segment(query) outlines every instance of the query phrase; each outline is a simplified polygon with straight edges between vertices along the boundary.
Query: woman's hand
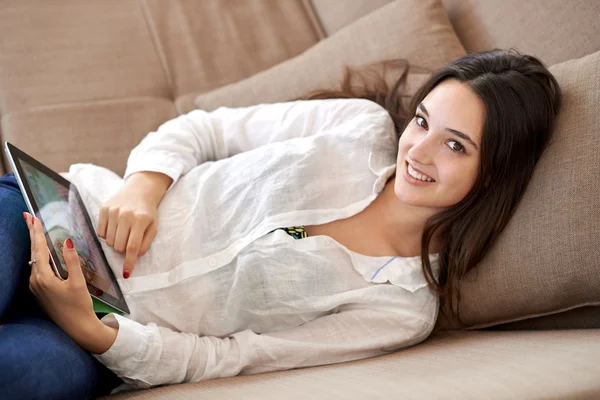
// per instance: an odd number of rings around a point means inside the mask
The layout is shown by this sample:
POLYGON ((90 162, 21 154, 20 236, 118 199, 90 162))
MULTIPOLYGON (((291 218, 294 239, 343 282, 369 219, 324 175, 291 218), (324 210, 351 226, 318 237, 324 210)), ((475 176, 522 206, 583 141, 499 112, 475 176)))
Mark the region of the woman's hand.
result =
POLYGON ((123 268, 123 277, 128 278, 133 270, 138 256, 144 255, 149 248, 158 231, 158 205, 164 193, 173 180, 164 174, 153 172, 141 172, 132 175, 121 189, 101 206, 97 230, 98 236, 106 239, 106 244, 121 253, 126 253, 125 262, 123 268))
MULTIPOLYGON (((103 324, 94 313, 92 299, 86 285, 86 281, 81 268, 78 255, 73 245, 72 239, 68 238, 64 243, 62 255, 67 267, 68 277, 65 281, 57 277, 50 263, 50 256, 44 232, 39 220, 30 214, 22 213, 29 229, 31 245, 31 259, 37 261, 31 265, 31 274, 29 282, 29 288, 48 317, 52 320, 77 343, 82 347, 89 350, 104 350, 97 345, 102 342, 107 349, 106 345, 110 327, 103 324)), ((116 332, 111 343, 116 339, 116 332)))

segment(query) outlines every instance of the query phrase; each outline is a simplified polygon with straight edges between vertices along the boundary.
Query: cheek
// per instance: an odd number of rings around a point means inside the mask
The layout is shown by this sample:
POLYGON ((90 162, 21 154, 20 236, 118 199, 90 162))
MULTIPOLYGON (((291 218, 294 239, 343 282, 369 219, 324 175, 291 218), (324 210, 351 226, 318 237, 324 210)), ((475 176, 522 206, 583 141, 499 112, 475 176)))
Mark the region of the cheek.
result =
POLYGON ((454 193, 454 197, 460 197, 459 201, 472 189, 477 177, 477 165, 465 165, 462 163, 449 163, 446 165, 440 165, 439 168, 441 180, 448 191, 454 193))

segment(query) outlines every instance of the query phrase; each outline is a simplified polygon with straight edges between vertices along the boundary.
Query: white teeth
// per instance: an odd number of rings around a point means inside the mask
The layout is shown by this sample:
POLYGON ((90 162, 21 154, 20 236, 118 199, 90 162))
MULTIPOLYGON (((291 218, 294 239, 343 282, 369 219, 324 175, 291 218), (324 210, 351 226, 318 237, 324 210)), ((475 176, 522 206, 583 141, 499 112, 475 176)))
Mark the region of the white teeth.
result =
POLYGON ((435 181, 431 178, 425 175, 423 175, 419 173, 412 168, 410 164, 408 164, 408 171, 409 175, 416 179, 429 182, 433 182, 435 181))

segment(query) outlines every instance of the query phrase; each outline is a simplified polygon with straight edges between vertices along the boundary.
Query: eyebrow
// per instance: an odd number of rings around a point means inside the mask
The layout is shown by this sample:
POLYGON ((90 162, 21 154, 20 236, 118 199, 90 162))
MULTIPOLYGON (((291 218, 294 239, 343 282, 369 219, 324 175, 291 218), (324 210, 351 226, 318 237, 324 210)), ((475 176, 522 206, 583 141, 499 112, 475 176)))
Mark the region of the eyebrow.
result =
MULTIPOLYGON (((471 144, 478 150, 478 147, 474 142, 468 135, 461 132, 457 130, 450 128, 445 128, 445 130, 450 132, 468 142, 471 144)), ((425 107, 421 102, 418 106, 425 114, 428 118, 429 117, 429 113, 425 107)))

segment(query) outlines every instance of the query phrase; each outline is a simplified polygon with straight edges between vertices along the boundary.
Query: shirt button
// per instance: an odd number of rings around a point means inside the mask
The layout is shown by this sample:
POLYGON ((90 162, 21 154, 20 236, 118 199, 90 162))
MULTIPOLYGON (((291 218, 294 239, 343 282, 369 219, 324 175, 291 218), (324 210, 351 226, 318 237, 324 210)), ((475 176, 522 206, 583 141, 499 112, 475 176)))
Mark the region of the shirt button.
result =
POLYGON ((212 268, 213 267, 217 265, 217 263, 216 259, 213 258, 209 260, 209 264, 212 268))

